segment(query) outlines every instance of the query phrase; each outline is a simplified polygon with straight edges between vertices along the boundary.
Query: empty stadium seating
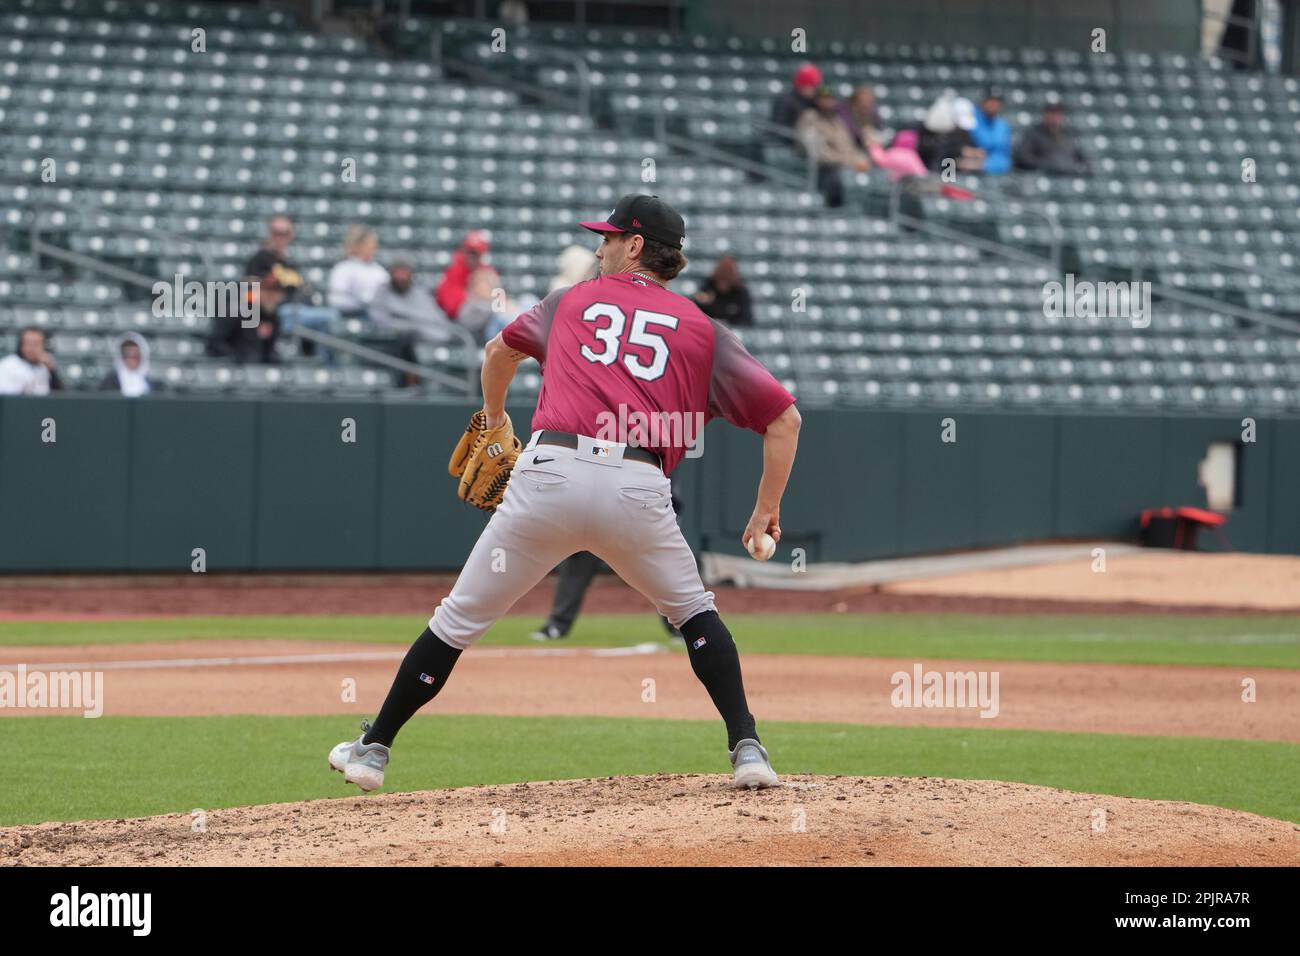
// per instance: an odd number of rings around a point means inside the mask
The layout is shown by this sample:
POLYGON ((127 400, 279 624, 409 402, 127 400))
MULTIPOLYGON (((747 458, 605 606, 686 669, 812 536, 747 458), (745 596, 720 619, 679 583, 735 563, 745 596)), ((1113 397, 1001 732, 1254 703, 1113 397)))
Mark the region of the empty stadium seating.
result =
MULTIPOLYGON (((687 215, 691 264, 679 287, 689 293, 723 253, 736 254, 755 300, 757 325, 742 332, 746 342, 803 401, 927 406, 1290 409, 1300 406, 1300 335, 1245 321, 1228 306, 1300 315, 1300 282, 1292 278, 1300 229, 1300 192, 1293 157, 1300 146, 1300 89, 1295 80, 1231 73, 1186 57, 1137 55, 1097 58, 1063 51, 915 48, 833 43, 810 53, 836 85, 874 84, 890 124, 905 122, 944 88, 972 94, 993 81, 1007 90, 1009 117, 1017 127, 1031 122, 1046 91, 1062 92, 1097 173, 1083 180, 1019 174, 1000 182, 969 178, 979 202, 921 199, 916 215, 1038 255, 1056 240, 1079 271, 1105 279, 1137 275, 1224 302, 1159 300, 1149 329, 1121 320, 1045 316, 1043 284, 1060 276, 1048 264, 1006 259, 902 227, 882 213, 888 186, 876 173, 862 178, 861 204, 827 211, 816 193, 777 173, 767 180, 656 138, 657 134, 776 160, 785 146, 755 143, 746 116, 763 117, 797 61, 771 44, 605 29, 513 27, 506 53, 488 48, 484 24, 412 20, 400 30, 402 58, 385 58, 351 37, 311 33, 274 9, 118 0, 0 0, 0 188, 13 195, 0 211, 0 334, 30 322, 48 328, 69 385, 93 387, 111 364, 111 339, 129 328, 149 336, 159 377, 175 390, 199 393, 373 394, 393 391, 393 372, 346 362, 327 368, 286 346, 281 367, 236 367, 203 355, 204 320, 155 317, 140 294, 99 273, 64 270, 26 245, 34 221, 46 241, 144 275, 236 278, 273 212, 293 215, 299 231, 293 254, 319 289, 350 222, 379 230, 381 262, 399 253, 432 282, 466 229, 490 229, 495 263, 509 292, 543 294, 561 248, 591 241, 572 224, 607 210, 621 193, 643 189, 667 196, 687 215), (592 116, 561 105, 584 81, 594 94, 592 116), (1246 156, 1258 161, 1257 183, 1243 183, 1238 168, 1246 156), (502 77, 502 85, 455 68, 461 61, 502 77), (207 29, 207 53, 191 52, 191 29, 207 29), (531 86, 557 94, 540 103, 518 92, 531 86), (341 178, 343 160, 356 160, 356 182, 341 178), (56 181, 40 178, 47 157, 56 161, 56 181)), ((421 346, 419 360, 459 375, 477 359, 457 348, 421 346)), ((386 337, 352 321, 333 331, 382 346, 386 337)), ((526 393, 541 385, 534 365, 518 383, 526 393)))

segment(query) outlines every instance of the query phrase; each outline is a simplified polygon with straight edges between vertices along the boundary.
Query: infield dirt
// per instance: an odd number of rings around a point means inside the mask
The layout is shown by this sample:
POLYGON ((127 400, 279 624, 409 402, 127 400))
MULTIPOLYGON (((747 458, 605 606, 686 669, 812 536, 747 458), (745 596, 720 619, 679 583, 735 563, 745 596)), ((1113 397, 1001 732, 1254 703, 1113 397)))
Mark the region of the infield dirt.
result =
POLYGON ((189 814, 15 827, 0 830, 0 865, 568 865, 1170 865, 1300 865, 1300 826, 1214 806, 1074 793, 1015 783, 927 778, 791 776, 776 790, 736 792, 719 775, 661 775, 531 783, 212 810, 198 833, 189 814))

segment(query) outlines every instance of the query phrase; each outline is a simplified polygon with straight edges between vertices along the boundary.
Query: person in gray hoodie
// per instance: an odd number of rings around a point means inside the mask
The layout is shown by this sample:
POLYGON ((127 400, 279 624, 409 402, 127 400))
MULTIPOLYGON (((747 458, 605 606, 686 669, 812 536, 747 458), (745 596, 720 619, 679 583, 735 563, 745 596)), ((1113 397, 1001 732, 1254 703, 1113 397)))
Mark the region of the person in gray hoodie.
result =
POLYGON ((378 289, 371 300, 368 311, 370 320, 377 328, 399 333, 404 333, 435 344, 445 344, 453 340, 452 324, 440 315, 428 290, 415 287, 413 266, 405 262, 396 262, 389 271, 389 281, 378 289))

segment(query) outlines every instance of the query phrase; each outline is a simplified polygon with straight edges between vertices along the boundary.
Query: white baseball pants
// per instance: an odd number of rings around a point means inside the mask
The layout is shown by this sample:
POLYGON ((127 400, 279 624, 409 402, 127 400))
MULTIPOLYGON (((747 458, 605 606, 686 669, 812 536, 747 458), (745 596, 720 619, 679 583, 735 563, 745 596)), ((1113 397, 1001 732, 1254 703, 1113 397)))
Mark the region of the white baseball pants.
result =
POLYGON ((538 443, 536 432, 516 463, 502 501, 478 540, 452 590, 434 612, 428 627, 451 647, 467 649, 562 560, 579 551, 590 551, 602 559, 629 585, 645 595, 676 628, 700 613, 715 609, 713 593, 704 589, 695 559, 678 526, 671 504, 671 481, 656 465, 622 458, 624 445, 582 437, 579 449, 538 443))

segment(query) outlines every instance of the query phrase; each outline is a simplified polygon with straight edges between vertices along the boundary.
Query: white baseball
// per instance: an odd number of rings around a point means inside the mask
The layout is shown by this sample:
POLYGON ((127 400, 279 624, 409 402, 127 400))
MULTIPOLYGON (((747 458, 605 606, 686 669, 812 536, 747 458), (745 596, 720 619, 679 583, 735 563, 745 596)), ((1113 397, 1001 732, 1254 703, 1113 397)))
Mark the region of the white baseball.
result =
POLYGON ((776 542, 770 534, 765 532, 751 538, 747 545, 748 553, 756 560, 765 561, 771 558, 775 552, 776 542))

